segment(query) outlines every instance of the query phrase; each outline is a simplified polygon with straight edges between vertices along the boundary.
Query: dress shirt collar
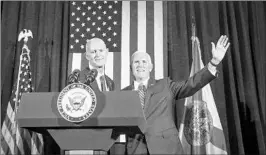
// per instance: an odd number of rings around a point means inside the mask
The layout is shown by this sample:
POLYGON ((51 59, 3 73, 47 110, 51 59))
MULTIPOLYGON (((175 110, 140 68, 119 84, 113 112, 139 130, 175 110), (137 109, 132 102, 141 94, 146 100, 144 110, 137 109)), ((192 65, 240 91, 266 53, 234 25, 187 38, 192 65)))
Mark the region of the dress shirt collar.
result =
MULTIPOLYGON (((99 90, 102 91, 101 86, 101 84, 100 77, 106 74, 104 74, 104 69, 103 67, 103 72, 98 72, 97 76, 96 75, 96 80, 99 90)), ((93 67, 89 62, 89 68, 92 69, 96 69, 98 71, 97 68, 93 67)), ((109 89, 106 82, 106 78, 105 81, 105 86, 107 91, 109 91, 109 89)))
POLYGON ((150 78, 148 78, 142 82, 140 82, 134 80, 134 90, 138 90, 138 86, 142 83, 144 86, 145 84, 146 89, 148 85, 148 82, 150 78))

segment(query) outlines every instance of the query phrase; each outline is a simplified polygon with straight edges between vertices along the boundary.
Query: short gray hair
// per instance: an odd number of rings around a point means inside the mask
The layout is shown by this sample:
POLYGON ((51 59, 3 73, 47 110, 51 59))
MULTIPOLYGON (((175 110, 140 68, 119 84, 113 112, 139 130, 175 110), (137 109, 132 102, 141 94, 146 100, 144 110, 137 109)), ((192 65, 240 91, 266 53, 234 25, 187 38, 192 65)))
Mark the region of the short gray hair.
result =
POLYGON ((142 50, 137 50, 139 51, 136 51, 132 54, 131 59, 131 64, 134 62, 132 62, 135 55, 139 53, 145 53, 146 54, 148 58, 148 61, 151 65, 152 63, 151 58, 149 54, 146 52, 142 50))
POLYGON ((96 42, 102 43, 105 47, 106 49, 106 44, 105 43, 102 39, 98 38, 91 38, 91 39, 87 41, 86 46, 86 51, 87 53, 87 48, 90 48, 91 44, 95 43, 96 42))

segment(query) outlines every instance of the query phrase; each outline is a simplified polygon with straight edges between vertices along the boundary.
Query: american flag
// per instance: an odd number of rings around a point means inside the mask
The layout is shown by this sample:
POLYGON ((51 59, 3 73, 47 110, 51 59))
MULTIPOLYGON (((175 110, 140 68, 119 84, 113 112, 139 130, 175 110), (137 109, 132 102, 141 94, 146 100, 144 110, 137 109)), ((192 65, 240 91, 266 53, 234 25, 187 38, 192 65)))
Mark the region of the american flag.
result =
POLYGON ((132 77, 130 70, 130 57, 136 50, 143 50, 150 54, 154 67, 151 76, 157 79, 167 76, 167 42, 166 15, 165 11, 166 4, 161 1, 100 1, 84 2, 81 1, 77 2, 71 2, 70 25, 69 66, 69 75, 74 69, 79 69, 81 70, 88 66, 88 62, 83 54, 85 51, 85 44, 87 40, 93 37, 97 37, 103 39, 109 49, 107 64, 105 66, 105 72, 115 83, 115 90, 119 90, 125 87, 131 83, 132 77))
POLYGON ((17 108, 20 104, 22 93, 29 93, 33 91, 32 80, 32 75, 30 67, 30 61, 28 53, 23 53, 20 57, 20 65, 19 69, 18 78, 15 83, 14 83, 10 100, 8 103, 6 116, 1 129, 1 150, 0 154, 16 154, 14 155, 23 154, 43 154, 43 139, 42 135, 19 127, 17 122, 15 118, 17 112, 17 108))
POLYGON ((79 52, 84 53, 87 40, 88 40, 94 37, 102 38, 105 42, 110 51, 120 51, 121 39, 121 2, 113 1, 87 1, 85 2, 79 1, 75 2, 71 2, 71 7, 70 30, 70 52, 79 52))

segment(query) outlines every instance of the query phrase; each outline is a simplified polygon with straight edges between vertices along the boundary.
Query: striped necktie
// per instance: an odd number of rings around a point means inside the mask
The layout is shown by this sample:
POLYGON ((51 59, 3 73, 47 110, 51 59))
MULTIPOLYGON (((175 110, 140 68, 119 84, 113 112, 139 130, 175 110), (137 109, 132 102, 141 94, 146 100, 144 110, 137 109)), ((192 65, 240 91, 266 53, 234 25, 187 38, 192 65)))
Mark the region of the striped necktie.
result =
POLYGON ((101 87, 101 91, 106 91, 106 87, 105 78, 103 74, 102 76, 100 76, 101 87))
POLYGON ((140 98, 140 102, 142 106, 143 110, 144 108, 145 102, 145 98, 146 88, 144 84, 143 86, 142 82, 140 85, 139 83, 138 89, 138 93, 140 98))

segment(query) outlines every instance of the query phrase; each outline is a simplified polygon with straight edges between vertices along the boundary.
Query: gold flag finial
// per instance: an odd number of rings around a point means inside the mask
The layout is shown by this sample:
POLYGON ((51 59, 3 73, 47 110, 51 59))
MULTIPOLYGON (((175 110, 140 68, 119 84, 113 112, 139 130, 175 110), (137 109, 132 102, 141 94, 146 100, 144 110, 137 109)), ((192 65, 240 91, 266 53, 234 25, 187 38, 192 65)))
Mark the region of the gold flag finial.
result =
POLYGON ((22 48, 22 54, 27 54, 28 56, 29 62, 30 60, 30 51, 27 45, 28 39, 29 37, 33 38, 33 36, 31 30, 23 29, 25 30, 23 30, 19 33, 18 40, 19 41, 23 39, 24 43, 23 47, 22 48), (26 53, 24 52, 23 51, 24 48, 26 51, 26 53))
POLYGON ((18 41, 19 41, 24 38, 24 43, 26 44, 28 40, 29 37, 33 38, 33 36, 31 30, 30 30, 25 29, 21 31, 18 37, 18 41))

